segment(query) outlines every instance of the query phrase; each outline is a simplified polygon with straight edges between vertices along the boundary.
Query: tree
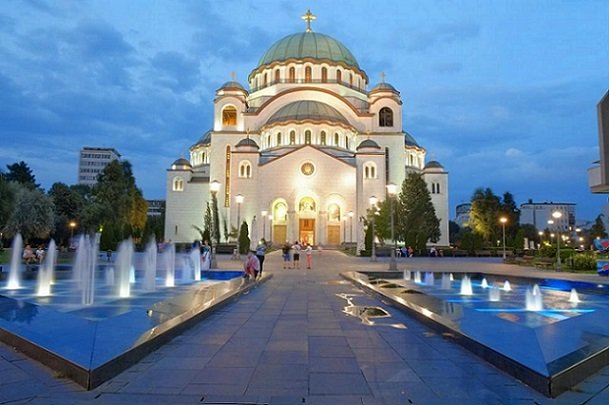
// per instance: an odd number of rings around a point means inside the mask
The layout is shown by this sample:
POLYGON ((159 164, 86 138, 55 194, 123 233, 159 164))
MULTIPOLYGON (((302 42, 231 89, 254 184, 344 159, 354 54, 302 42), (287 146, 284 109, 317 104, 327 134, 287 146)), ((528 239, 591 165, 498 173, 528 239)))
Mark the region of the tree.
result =
POLYGON ((4 175, 0 175, 0 230, 4 229, 10 217, 14 210, 15 206, 16 195, 18 191, 19 187, 16 183, 11 183, 5 179, 4 175))
POLYGON ((68 225, 72 221, 79 223, 82 210, 84 209, 85 203, 85 199, 78 190, 63 183, 58 182, 53 184, 49 190, 48 194, 53 202, 54 210, 54 223, 55 231, 54 238, 60 243, 65 242, 70 236, 72 231, 68 225))
POLYGON ((450 243, 455 243, 458 241, 459 231, 460 233, 461 228, 457 223, 453 221, 449 221, 449 239, 450 243))
POLYGON ((396 224, 396 236, 397 240, 403 240, 409 245, 416 249, 424 249, 428 241, 435 243, 438 241, 441 235, 440 230, 440 221, 437 217, 428 188, 421 174, 415 173, 410 173, 403 182, 396 206, 397 219, 396 224))
POLYGON ((29 167, 23 160, 18 163, 7 165, 8 172, 4 174, 5 179, 10 182, 16 182, 21 184, 25 186, 30 189, 35 189, 41 187, 36 182, 32 171, 29 167))
POLYGON ((211 232, 213 220, 212 217, 211 207, 209 203, 210 202, 207 202, 204 217, 204 235, 203 240, 205 240, 210 241, 211 237, 211 232))
POLYGON ((601 214, 596 217, 595 222, 592 226, 590 230, 590 237, 593 239, 599 238, 603 239, 608 237, 604 223, 602 219, 603 215, 604 214, 601 214))
POLYGON ((250 242, 249 233, 249 229, 246 221, 243 221, 240 228, 238 241, 239 249, 239 253, 242 254, 246 254, 249 249, 251 241, 250 242))
POLYGON ((490 188, 483 189, 479 188, 475 190, 471 200, 472 205, 470 215, 470 225, 475 232, 482 236, 483 240, 489 242, 497 239, 499 223, 498 219, 501 205, 500 199, 494 194, 490 188))
POLYGON ((25 240, 32 238, 48 238, 53 229, 54 225, 53 204, 50 198, 38 189, 31 189, 27 186, 23 186, 18 189, 16 195, 14 208, 7 222, 6 228, 9 234, 13 235, 19 232, 25 240))
POLYGON ((211 233, 211 237, 216 244, 220 243, 220 228, 218 210, 217 198, 216 193, 212 193, 212 220, 211 233))
MULTIPOLYGON (((378 202, 375 210, 369 209, 368 212, 370 222, 372 219, 371 215, 375 214, 374 220, 375 222, 374 230, 376 235, 379 239, 379 243, 384 246, 385 240, 391 239, 391 199, 386 199, 388 200, 378 202)), ((394 208, 394 215, 395 213, 395 207, 394 208)))
POLYGON ((509 192, 504 192, 502 202, 501 200, 500 216, 504 216, 507 218, 506 229, 506 237, 510 240, 514 240, 519 229, 519 225, 520 211, 515 202, 513 195, 509 192))

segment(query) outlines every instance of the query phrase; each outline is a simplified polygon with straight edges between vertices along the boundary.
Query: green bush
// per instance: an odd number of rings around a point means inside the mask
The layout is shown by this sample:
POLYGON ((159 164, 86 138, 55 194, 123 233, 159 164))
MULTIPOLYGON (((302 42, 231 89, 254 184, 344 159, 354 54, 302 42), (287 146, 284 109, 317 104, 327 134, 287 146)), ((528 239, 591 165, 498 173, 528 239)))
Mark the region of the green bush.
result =
POLYGON ((591 254, 577 254, 572 256, 571 260, 572 270, 583 270, 585 271, 596 270, 596 259, 595 255, 591 254))

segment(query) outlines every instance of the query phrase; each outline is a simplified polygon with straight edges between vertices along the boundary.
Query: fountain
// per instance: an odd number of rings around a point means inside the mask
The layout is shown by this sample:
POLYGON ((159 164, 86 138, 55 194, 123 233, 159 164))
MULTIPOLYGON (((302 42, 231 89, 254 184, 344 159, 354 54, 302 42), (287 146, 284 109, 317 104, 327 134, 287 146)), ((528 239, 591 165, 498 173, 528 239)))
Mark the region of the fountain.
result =
POLYGON ((481 282, 481 287, 485 289, 489 287, 488 283, 486 279, 487 278, 483 278, 481 282))
POLYGON ((156 271, 157 263, 157 247, 156 242, 153 237, 146 246, 145 250, 144 261, 144 270, 143 289, 147 291, 153 291, 155 288, 156 271))
POLYGON ((507 292, 507 291, 511 291, 512 290, 511 287, 510 282, 507 280, 505 280, 503 290, 507 292))
POLYGON ((441 288, 444 290, 449 290, 451 287, 451 282, 449 274, 443 273, 441 279, 441 288))
POLYGON ((11 259, 8 278, 7 285, 7 289, 18 289, 22 286, 20 285, 21 277, 21 262, 23 243, 21 235, 18 232, 13 239, 11 259))
POLYGON ((501 291, 500 289, 495 287, 491 287, 490 289, 489 287, 489 301, 494 302, 499 302, 500 300, 501 293, 499 292, 501 291))
POLYGON ((190 261, 192 266, 192 270, 194 274, 194 281, 200 281, 201 279, 201 258, 200 251, 198 248, 194 247, 191 251, 190 256, 190 261))
POLYGON ((75 269, 79 274, 80 287, 82 292, 82 304, 87 305, 91 305, 94 303, 95 293, 95 271, 97 267, 97 262, 101 233, 96 233, 92 238, 87 235, 86 237, 82 236, 80 240, 83 243, 79 244, 77 255, 77 261, 78 263, 79 252, 85 258, 81 268, 75 269), (82 254, 80 251, 82 248, 82 254))
POLYGON ((51 240, 48 246, 47 253, 43 263, 40 267, 38 273, 37 284, 37 295, 45 297, 51 295, 51 285, 54 279, 54 274, 56 255, 57 254, 55 241, 51 240))
POLYGON ((433 286, 435 282, 434 273, 432 272, 426 272, 425 275, 425 284, 429 286, 433 286))
POLYGON ((451 282, 455 280, 454 279, 453 273, 449 273, 449 278, 451 282))
POLYGON ((420 284, 421 284, 421 273, 420 271, 416 271, 414 277, 414 282, 420 284))
POLYGON ((569 301, 570 303, 575 304, 580 303, 580 300, 577 292, 575 288, 572 288, 570 292, 569 301))
POLYGON ((175 287, 175 245, 171 243, 165 246, 165 250, 162 254, 162 257, 166 272, 165 285, 167 287, 175 287))
POLYGON ((533 288, 527 288, 525 299, 525 306, 528 311, 539 311, 543 310, 543 303, 542 294, 538 284, 535 284, 533 288))
POLYGON ((190 254, 189 254, 182 256, 182 263, 181 282, 184 283, 188 283, 193 281, 193 270, 191 265, 190 254))
POLYGON ((403 273, 403 279, 406 280, 411 280, 411 274, 410 270, 404 270, 403 273))
POLYGON ((464 275, 461 282, 460 294, 463 295, 473 295, 473 291, 471 282, 470 278, 466 275, 464 275))
POLYGON ((118 287, 118 296, 124 298, 130 296, 130 275, 132 267, 133 249, 133 243, 131 239, 123 241, 119 246, 116 262, 115 276, 118 287))

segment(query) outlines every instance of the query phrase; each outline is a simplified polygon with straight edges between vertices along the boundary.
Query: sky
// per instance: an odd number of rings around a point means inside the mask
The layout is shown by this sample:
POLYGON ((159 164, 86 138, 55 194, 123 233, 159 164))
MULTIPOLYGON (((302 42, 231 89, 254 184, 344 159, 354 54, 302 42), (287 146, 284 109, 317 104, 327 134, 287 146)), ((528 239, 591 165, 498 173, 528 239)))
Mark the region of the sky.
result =
POLYGON ((455 205, 469 201, 476 187, 490 188, 496 195, 511 192, 517 202, 575 202, 578 222, 595 219, 609 196, 590 194, 586 171, 599 159, 596 105, 609 87, 609 2, 605 0, 416 0, 239 1, 81 0, 7 0, 0 2, 0 167, 25 160, 44 189, 56 182, 77 183, 79 150, 85 146, 114 148, 132 164, 137 184, 147 199, 165 199, 165 171, 178 157, 188 157, 188 148, 212 127, 214 93, 234 73, 242 85, 270 45, 284 37, 306 29, 300 17, 309 9, 318 17, 312 24, 313 30, 336 38, 352 52, 370 79, 369 89, 381 81, 381 75, 402 93, 404 128, 428 151, 427 160, 438 160, 449 173, 450 218, 455 218, 455 205))

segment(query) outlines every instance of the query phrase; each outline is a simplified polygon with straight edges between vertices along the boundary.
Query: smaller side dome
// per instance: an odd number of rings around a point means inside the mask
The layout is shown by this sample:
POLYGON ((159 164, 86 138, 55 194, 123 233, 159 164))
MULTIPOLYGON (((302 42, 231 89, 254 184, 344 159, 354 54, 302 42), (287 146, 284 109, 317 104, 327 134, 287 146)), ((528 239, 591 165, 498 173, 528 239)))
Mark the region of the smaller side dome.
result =
POLYGON ((363 141, 357 146, 356 150, 359 150, 365 148, 381 149, 379 145, 373 140, 369 139, 367 139, 363 141))
POLYGON ((259 147, 256 142, 252 139, 248 137, 249 138, 244 138, 237 143, 236 146, 237 148, 242 147, 252 147, 256 149, 259 149, 259 147))
POLYGON ((192 169, 192 166, 189 161, 184 158, 180 158, 178 159, 172 163, 171 168, 173 170, 188 170, 192 169))
POLYGON ((229 82, 225 82, 218 90, 223 89, 228 90, 226 89, 235 90, 241 90, 245 92, 246 92, 246 90, 239 82, 235 81, 227 81, 229 82))
POLYGON ((430 161, 425 165, 424 169, 428 169, 435 168, 444 169, 444 168, 438 161, 432 160, 434 161, 430 161))
POLYGON ((404 142, 405 146, 410 146, 419 147, 419 146, 416 140, 409 133, 405 132, 403 132, 404 134, 404 142))
POLYGON ((381 82, 374 86, 369 92, 387 90, 397 92, 397 91, 394 86, 393 86, 390 84, 385 82, 381 82))

